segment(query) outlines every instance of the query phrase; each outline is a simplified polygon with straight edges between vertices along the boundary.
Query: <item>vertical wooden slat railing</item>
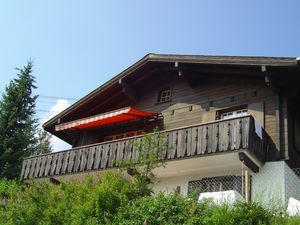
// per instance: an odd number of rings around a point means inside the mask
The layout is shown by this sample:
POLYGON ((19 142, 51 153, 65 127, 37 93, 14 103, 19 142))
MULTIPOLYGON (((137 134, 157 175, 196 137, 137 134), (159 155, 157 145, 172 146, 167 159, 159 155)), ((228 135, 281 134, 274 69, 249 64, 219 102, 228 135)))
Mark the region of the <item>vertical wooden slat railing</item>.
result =
MULTIPOLYGON (((255 132, 255 125, 254 120, 251 116, 247 116, 233 119, 224 120, 166 131, 164 132, 168 143, 168 147, 163 157, 167 160, 173 160, 191 157, 195 157, 220 153, 229 152, 246 149, 256 156, 260 161, 264 162, 266 158, 266 154, 270 145, 270 139, 263 129, 261 139, 255 132)), ((26 158, 23 162, 21 176, 24 179, 46 177, 73 173, 93 171, 115 167, 115 160, 130 159, 138 156, 138 152, 134 150, 134 141, 142 141, 143 137, 138 137, 125 139, 75 148, 70 150, 26 158)))

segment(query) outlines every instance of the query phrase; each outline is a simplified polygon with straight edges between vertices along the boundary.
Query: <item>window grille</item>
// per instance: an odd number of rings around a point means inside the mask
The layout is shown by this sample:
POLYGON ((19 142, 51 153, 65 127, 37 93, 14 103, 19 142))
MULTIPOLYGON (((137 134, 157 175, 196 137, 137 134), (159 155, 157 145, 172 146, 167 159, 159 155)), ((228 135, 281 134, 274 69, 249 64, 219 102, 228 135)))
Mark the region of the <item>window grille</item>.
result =
POLYGON ((163 102, 167 102, 171 100, 171 90, 169 89, 163 89, 165 90, 161 90, 159 93, 158 102, 163 103, 163 102))
POLYGON ((223 191, 234 190, 241 194, 241 196, 243 196, 242 183, 242 176, 233 175, 229 175, 227 176, 223 176, 207 178, 204 178, 200 180, 189 181, 188 184, 188 193, 191 194, 191 193, 196 194, 197 199, 199 197, 200 193, 209 192, 214 192, 223 191))
POLYGON ((222 113, 220 116, 221 119, 228 119, 235 118, 248 115, 248 110, 246 109, 242 110, 241 110, 229 112, 222 113))

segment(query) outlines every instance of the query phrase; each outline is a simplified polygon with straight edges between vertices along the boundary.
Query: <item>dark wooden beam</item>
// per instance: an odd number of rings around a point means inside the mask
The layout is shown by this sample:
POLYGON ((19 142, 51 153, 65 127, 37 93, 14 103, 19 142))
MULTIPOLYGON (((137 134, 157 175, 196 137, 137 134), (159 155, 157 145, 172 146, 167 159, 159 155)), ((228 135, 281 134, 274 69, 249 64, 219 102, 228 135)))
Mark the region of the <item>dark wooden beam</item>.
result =
POLYGON ((96 103, 94 107, 90 107, 90 110, 87 111, 82 114, 81 113, 81 118, 83 118, 90 115, 90 113, 98 109, 102 106, 108 103, 121 94, 119 93, 121 92, 117 91, 109 97, 104 101, 98 102, 97 105, 96 103))
POLYGON ((270 87, 273 92, 273 93, 278 94, 278 90, 277 85, 276 85, 274 80, 272 76, 271 76, 269 71, 265 65, 262 65, 261 67, 261 71, 264 75, 265 80, 265 84, 269 87, 270 87))
POLYGON ((122 88, 122 92, 132 100, 135 102, 138 100, 138 95, 136 91, 131 87, 130 87, 126 81, 123 80, 125 79, 119 79, 118 84, 119 82, 119 86, 120 84, 122 88))
POLYGON ((240 162, 241 160, 252 172, 257 173, 259 172, 259 167, 247 156, 244 152, 240 152, 239 155, 240 162))
POLYGON ((191 78, 187 76, 187 72, 186 74, 185 71, 182 69, 180 64, 178 64, 180 63, 176 61, 174 64, 174 68, 179 77, 183 79, 192 89, 195 89, 196 85, 195 86, 195 82, 194 82, 190 79, 191 78))

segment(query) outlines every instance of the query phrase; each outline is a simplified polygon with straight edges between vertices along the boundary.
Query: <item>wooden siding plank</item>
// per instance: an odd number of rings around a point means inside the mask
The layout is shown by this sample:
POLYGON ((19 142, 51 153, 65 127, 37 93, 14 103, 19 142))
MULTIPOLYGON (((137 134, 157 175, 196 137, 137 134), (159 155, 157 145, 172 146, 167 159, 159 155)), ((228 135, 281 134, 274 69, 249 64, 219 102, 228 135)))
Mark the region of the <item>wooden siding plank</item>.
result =
POLYGON ((27 179, 29 175, 31 164, 31 159, 28 159, 27 162, 25 173, 24 178, 27 179))
POLYGON ((173 148, 174 149, 171 153, 171 159, 175 158, 178 154, 179 156, 178 149, 178 131, 173 131, 172 134, 173 138, 172 136, 173 144, 172 142, 173 148))
POLYGON ((38 176, 41 177, 43 177, 45 172, 46 164, 47 160, 47 156, 42 156, 41 164, 39 174, 38 176))
POLYGON ((64 174, 68 171, 67 170, 69 162, 70 155, 70 151, 66 151, 68 152, 65 152, 63 157, 62 166, 61 173, 64 174))
POLYGON ((94 163, 95 151, 96 147, 94 146, 92 147, 90 147, 88 153, 87 169, 88 171, 92 170, 93 164, 94 163))
POLYGON ((135 140, 131 139, 127 141, 129 141, 129 147, 130 157, 130 161, 132 159, 133 151, 133 147, 134 141, 135 140))
POLYGON ((191 156, 195 155, 197 153, 197 149, 198 133, 198 127, 193 127, 191 130, 191 153, 190 151, 191 156))
POLYGON ((109 152, 108 167, 113 167, 116 155, 116 143, 114 142, 112 143, 111 143, 109 152))
POLYGON ((202 152, 202 145, 203 139, 202 141, 203 137, 203 126, 198 126, 197 131, 198 132, 197 137, 197 155, 200 155, 202 152))
POLYGON ((203 154, 207 153, 208 145, 207 146, 208 142, 208 127, 209 126, 205 125, 200 127, 203 129, 199 129, 198 132, 199 135, 197 136, 201 137, 197 140, 199 141, 200 140, 199 144, 200 144, 199 150, 199 154, 200 154, 204 155, 203 154))
POLYGON ((242 147, 243 149, 247 149, 248 148, 248 144, 249 128, 249 122, 250 118, 248 117, 244 118, 242 120, 242 147))
POLYGON ((219 125, 219 144, 218 149, 220 152, 224 151, 224 144, 225 138, 223 137, 226 137, 226 124, 224 122, 220 122, 219 125))
POLYGON ((213 139, 212 148, 212 152, 214 153, 218 151, 219 137, 219 125, 218 123, 214 123, 213 126, 213 139))
POLYGON ((139 149, 138 149, 142 141, 142 138, 138 137, 140 138, 136 138, 134 141, 132 156, 132 158, 133 160, 137 160, 139 155, 139 149))
POLYGON ((178 131, 178 148, 177 153, 180 153, 176 155, 180 158, 185 157, 186 153, 186 141, 187 133, 186 135, 187 130, 185 129, 183 129, 178 131))
POLYGON ((55 174, 55 172, 57 164, 58 154, 54 154, 52 160, 51 169, 50 170, 50 174, 51 176, 55 174))
POLYGON ((102 147, 102 155, 100 161, 101 161, 100 168, 102 169, 106 167, 106 165, 108 158, 108 153, 107 149, 109 145, 110 144, 104 144, 102 147))
POLYGON ((75 149, 75 154, 74 165, 73 172, 77 172, 79 171, 81 158, 82 153, 82 149, 77 149, 76 151, 75 149))
POLYGON ((163 133, 161 137, 163 138, 160 139, 159 146, 161 147, 165 147, 162 150, 161 155, 160 153, 159 159, 162 160, 166 159, 167 155, 168 147, 167 148, 168 141, 167 134, 165 133, 163 133))
POLYGON ((59 175, 62 167, 62 161, 64 157, 64 154, 66 153, 63 152, 58 154, 57 165, 55 171, 55 175, 59 175))
POLYGON ((100 145, 96 147, 95 152, 94 168, 96 170, 100 168, 101 158, 103 145, 100 145))
POLYGON ((68 165, 67 172, 70 173, 74 171, 73 169, 75 160, 76 150, 72 150, 74 151, 71 151, 69 157, 69 161, 68 165))
POLYGON ((41 165, 41 163, 42 157, 38 157, 37 160, 36 164, 36 168, 33 176, 36 178, 37 177, 38 177, 41 165))
POLYGON ((187 157, 191 156, 192 146, 192 128, 188 128, 187 131, 187 136, 186 141, 187 139, 186 147, 187 145, 186 150, 187 148, 186 152, 186 156, 189 156, 187 157))
POLYGON ((52 159, 52 155, 48 155, 47 158, 47 160, 45 168, 44 176, 49 176, 51 167, 52 159))
POLYGON ((127 139, 125 142, 124 160, 130 160, 131 156, 130 143, 129 139, 128 141, 127 139))
POLYGON ((237 150, 241 149, 241 119, 237 119, 233 121, 235 121, 236 129, 235 128, 236 135, 235 133, 236 137, 235 150, 237 150))
POLYGON ((86 171, 86 168, 88 153, 89 148, 83 148, 82 151, 81 159, 80 164, 80 172, 86 171))
POLYGON ((230 125, 230 129, 229 127, 230 133, 229 132, 230 136, 229 134, 230 145, 230 150, 234 150, 235 149, 236 135, 236 126, 233 120, 231 120, 229 121, 230 125))
POLYGON ((115 160, 119 161, 123 159, 124 155, 124 147, 125 149, 124 143, 125 145, 124 141, 120 141, 118 142, 117 151, 117 159, 115 160))
POLYGON ((168 144, 167 151, 167 159, 170 159, 174 148, 173 143, 173 133, 171 132, 167 132, 167 146, 168 144))
POLYGON ((208 137, 207 142, 207 153, 210 153, 208 154, 212 153, 213 143, 214 141, 213 134, 214 136, 213 131, 213 126, 214 125, 211 124, 207 125, 208 129, 207 130, 208 134, 207 132, 208 137))
POLYGON ((32 178, 36 168, 36 158, 33 158, 31 164, 30 172, 29 173, 29 177, 32 178))
POLYGON ((21 176, 22 179, 24 179, 24 176, 26 168, 27 163, 27 159, 24 159, 22 163, 21 176))

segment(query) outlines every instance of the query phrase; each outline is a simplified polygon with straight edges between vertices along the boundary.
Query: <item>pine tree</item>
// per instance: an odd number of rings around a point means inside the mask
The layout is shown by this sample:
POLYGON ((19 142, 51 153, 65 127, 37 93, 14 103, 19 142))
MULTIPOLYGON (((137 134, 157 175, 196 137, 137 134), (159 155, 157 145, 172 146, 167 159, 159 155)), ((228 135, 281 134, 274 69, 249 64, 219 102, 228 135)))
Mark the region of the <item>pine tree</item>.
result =
POLYGON ((10 179, 19 177, 23 158, 35 153, 37 140, 36 136, 37 126, 37 119, 35 119, 35 107, 37 96, 33 94, 33 90, 36 88, 35 83, 35 78, 32 74, 32 63, 28 62, 22 69, 17 69, 18 71, 17 78, 12 80, 6 88, 0 103, 0 178, 5 177, 10 179))
POLYGON ((37 142, 36 149, 34 153, 36 155, 38 155, 52 152, 51 138, 51 134, 41 128, 40 128, 38 132, 38 137, 37 142))

